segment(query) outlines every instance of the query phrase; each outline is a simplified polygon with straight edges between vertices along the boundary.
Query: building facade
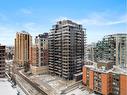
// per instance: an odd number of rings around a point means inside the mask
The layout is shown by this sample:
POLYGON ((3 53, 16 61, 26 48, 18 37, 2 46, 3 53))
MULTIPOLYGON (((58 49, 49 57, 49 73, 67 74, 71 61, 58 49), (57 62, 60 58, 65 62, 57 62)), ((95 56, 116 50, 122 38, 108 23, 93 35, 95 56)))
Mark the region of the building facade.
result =
POLYGON ((38 64, 38 54, 37 50, 38 52, 38 47, 36 45, 32 45, 31 50, 30 48, 31 52, 30 55, 31 53, 30 57, 30 61, 31 65, 37 66, 38 64))
POLYGON ((23 31, 21 32, 17 32, 16 35, 15 42, 15 46, 14 61, 15 63, 21 66, 29 67, 30 59, 31 52, 31 48, 30 48, 32 44, 32 36, 27 32, 23 31))
POLYGON ((6 59, 9 60, 13 60, 14 56, 14 47, 8 46, 10 47, 6 47, 6 59))
POLYGON ((96 43, 92 43, 92 44, 87 45, 86 54, 87 59, 92 61, 96 61, 94 59, 94 55, 96 43))
POLYGON ((104 37, 102 41, 99 41, 96 45, 96 47, 94 51, 94 58, 96 62, 97 60, 97 62, 101 60, 110 61, 112 61, 114 65, 117 65, 123 68, 126 67, 127 67, 127 34, 114 34, 112 35, 108 35, 104 37))
POLYGON ((36 36, 35 40, 35 44, 37 51, 37 66, 44 66, 48 65, 48 33, 43 33, 45 34, 40 34, 37 36, 36 36))
POLYGON ((127 71, 126 73, 121 70, 122 69, 115 68, 107 70, 103 70, 98 68, 93 67, 95 66, 85 65, 83 68, 83 84, 88 87, 92 92, 93 90, 96 94, 103 95, 127 95, 126 86, 127 88, 127 71))
POLYGON ((62 21, 58 21, 56 25, 53 25, 53 26, 50 33, 49 34, 49 72, 52 74, 54 74, 64 78, 65 79, 69 79, 69 80, 73 79, 74 75, 75 74, 79 73, 83 70, 82 69, 84 58, 84 44, 85 34, 84 30, 86 30, 82 28, 82 25, 75 23, 69 20, 64 20, 62 21))
POLYGON ((5 76, 5 64, 6 66, 5 59, 5 46, 0 45, 0 78, 4 78, 5 76))

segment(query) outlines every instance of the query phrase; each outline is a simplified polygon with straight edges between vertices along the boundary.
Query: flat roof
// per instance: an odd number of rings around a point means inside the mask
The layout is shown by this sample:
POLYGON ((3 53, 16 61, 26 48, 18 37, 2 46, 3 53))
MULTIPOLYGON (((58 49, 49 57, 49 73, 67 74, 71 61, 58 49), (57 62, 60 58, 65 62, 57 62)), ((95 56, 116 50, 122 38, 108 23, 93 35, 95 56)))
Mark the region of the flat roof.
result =
POLYGON ((90 68, 92 70, 97 72, 106 73, 112 72, 113 73, 122 74, 127 75, 127 68, 121 68, 118 66, 112 66, 114 67, 108 70, 98 69, 100 68, 98 68, 93 65, 84 65, 84 67, 90 68))

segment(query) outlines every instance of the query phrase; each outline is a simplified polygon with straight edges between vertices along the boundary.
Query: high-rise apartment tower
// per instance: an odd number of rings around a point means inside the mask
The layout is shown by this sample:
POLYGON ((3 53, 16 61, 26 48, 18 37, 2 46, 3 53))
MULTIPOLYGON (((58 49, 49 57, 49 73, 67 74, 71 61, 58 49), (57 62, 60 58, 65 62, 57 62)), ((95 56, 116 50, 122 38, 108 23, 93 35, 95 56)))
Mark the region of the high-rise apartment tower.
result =
POLYGON ((81 73, 84 60, 84 45, 85 39, 84 41, 85 35, 85 29, 83 29, 82 25, 75 23, 69 20, 65 20, 61 21, 58 21, 56 25, 53 25, 53 26, 50 33, 49 34, 49 72, 52 74, 58 75, 59 76, 65 79, 66 79, 70 80, 74 78, 74 74, 76 74, 81 73))
POLYGON ((96 45, 94 56, 95 56, 95 61, 106 60, 104 61, 109 61, 114 62, 112 63, 121 67, 127 67, 127 34, 122 33, 120 34, 114 34, 105 36, 102 41, 99 41, 96 45))
POLYGON ((25 66, 25 67, 29 66, 30 60, 30 53, 31 55, 30 49, 32 48, 30 48, 32 44, 32 37, 28 32, 22 31, 23 32, 18 32, 16 33, 15 44, 15 48, 14 59, 15 63, 16 63, 21 66, 25 66))

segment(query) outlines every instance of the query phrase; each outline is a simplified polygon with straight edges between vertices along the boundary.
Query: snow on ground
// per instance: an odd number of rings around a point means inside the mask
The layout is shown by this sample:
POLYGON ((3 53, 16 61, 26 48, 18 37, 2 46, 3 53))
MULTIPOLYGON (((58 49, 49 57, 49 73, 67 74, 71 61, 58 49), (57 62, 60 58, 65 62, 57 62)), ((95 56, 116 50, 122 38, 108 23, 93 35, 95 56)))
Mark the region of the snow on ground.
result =
POLYGON ((11 84, 8 80, 4 78, 0 78, 0 95, 17 95, 18 91, 18 89, 21 89, 19 90, 21 93, 18 95, 25 95, 23 91, 20 90, 22 89, 18 88, 17 90, 17 88, 13 88, 11 85, 11 84))
POLYGON ((17 95, 17 90, 16 89, 11 87, 11 83, 8 82, 7 79, 0 79, 0 95, 17 95))

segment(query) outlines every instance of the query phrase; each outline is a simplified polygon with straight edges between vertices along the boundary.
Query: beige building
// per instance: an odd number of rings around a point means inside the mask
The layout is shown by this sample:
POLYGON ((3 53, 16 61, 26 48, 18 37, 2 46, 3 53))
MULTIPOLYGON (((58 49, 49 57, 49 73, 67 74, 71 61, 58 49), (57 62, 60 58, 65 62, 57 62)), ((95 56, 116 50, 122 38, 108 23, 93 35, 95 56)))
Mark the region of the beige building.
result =
POLYGON ((15 44, 15 49, 14 58, 14 62, 21 66, 25 66, 23 65, 28 66, 30 62, 31 48, 30 48, 32 44, 32 36, 28 33, 24 31, 20 32, 18 32, 16 33, 15 44))
POLYGON ((32 65, 30 66, 32 74, 44 74, 48 73, 48 66, 34 66, 32 65))

